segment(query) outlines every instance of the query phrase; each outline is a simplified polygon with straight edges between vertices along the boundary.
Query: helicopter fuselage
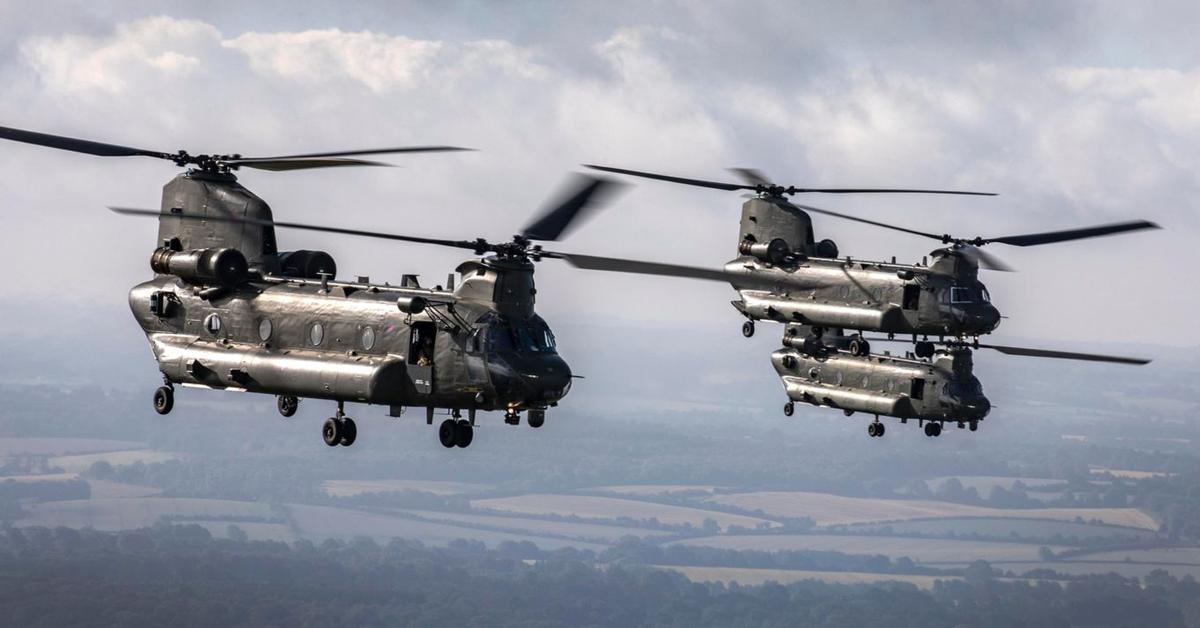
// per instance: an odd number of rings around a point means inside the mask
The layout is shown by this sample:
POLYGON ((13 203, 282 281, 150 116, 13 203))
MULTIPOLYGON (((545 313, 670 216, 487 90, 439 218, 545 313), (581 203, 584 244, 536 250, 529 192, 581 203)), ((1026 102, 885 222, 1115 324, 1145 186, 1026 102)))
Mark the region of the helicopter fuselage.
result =
POLYGON ((832 349, 819 355, 812 355, 796 348, 786 346, 772 353, 771 360, 790 401, 840 409, 847 413, 862 412, 876 415, 936 422, 976 423, 987 415, 991 406, 972 370, 973 366, 970 349, 957 347, 939 352, 929 361, 886 355, 855 356, 847 352, 832 349))
POLYGON ((934 251, 935 261, 931 266, 901 264, 861 260, 806 257, 775 264, 750 256, 743 256, 728 263, 725 268, 741 298, 732 305, 750 319, 884 333, 950 336, 977 336, 989 333, 998 326, 1001 315, 991 303, 986 287, 977 279, 974 267, 964 268, 969 263, 958 260, 951 249, 934 251))

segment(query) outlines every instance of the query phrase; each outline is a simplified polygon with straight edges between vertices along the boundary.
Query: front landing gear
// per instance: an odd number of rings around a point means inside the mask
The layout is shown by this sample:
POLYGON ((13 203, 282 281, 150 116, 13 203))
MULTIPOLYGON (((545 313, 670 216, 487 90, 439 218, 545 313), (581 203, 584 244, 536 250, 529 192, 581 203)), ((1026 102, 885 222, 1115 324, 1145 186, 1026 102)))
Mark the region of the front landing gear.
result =
POLYGON ((473 428, 470 422, 464 419, 460 419, 448 418, 441 423, 439 427, 439 440, 444 447, 449 448, 457 447, 462 448, 468 447, 473 442, 473 428))
POLYGON ((326 420, 322 428, 322 439, 329 447, 340 445, 349 447, 355 442, 357 434, 356 423, 350 418, 345 416, 343 410, 343 403, 339 401, 336 415, 326 420))
POLYGON ((170 413, 173 408, 173 387, 168 385, 157 388, 153 396, 153 405, 154 409, 158 414, 163 415, 170 413))
POLYGON ((877 421, 869 424, 867 429, 869 437, 882 437, 886 430, 885 425, 882 423, 877 421))
POLYGON ((927 437, 936 437, 940 435, 942 431, 942 426, 940 423, 930 422, 925 424, 924 428, 924 432, 927 437))

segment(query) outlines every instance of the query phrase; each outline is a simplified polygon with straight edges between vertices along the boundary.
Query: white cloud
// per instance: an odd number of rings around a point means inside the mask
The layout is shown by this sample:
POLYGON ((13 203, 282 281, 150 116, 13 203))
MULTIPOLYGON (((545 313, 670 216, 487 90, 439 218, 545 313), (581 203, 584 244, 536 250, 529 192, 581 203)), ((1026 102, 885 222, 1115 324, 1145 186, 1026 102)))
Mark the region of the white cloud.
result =
POLYGON ((111 36, 101 38, 75 35, 33 37, 23 42, 20 48, 23 55, 34 68, 50 90, 67 93, 83 93, 94 90, 119 95, 148 73, 160 77, 184 78, 200 68, 203 51, 219 40, 219 33, 213 26, 197 20, 180 20, 167 17, 151 17, 119 25, 111 36))

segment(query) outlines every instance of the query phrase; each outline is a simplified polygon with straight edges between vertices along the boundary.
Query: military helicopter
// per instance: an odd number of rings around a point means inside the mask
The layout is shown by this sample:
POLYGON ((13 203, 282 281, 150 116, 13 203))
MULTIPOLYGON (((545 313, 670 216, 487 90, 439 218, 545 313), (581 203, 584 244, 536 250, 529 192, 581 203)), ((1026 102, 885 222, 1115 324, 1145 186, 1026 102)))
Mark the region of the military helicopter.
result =
MULTIPOLYGON (((586 165, 595 170, 728 191, 748 190, 755 194, 742 207, 737 258, 725 264, 724 273, 692 274, 687 276, 728 281, 741 297, 731 303, 747 320, 741 328, 747 338, 754 334, 756 320, 802 324, 820 335, 826 329, 840 328, 855 331, 849 349, 856 357, 870 355, 870 345, 862 332, 911 335, 918 357, 931 358, 936 348, 927 336, 977 338, 996 329, 1002 316, 992 303, 986 287, 978 278, 978 268, 1007 271, 1012 268, 980 248, 988 244, 1034 246, 1156 228, 1156 223, 1140 220, 1069 230, 988 238, 963 238, 920 231, 788 201, 787 196, 809 193, 849 194, 872 193, 905 193, 995 196, 991 193, 943 190, 847 188, 800 188, 775 184, 754 169, 733 169, 745 182, 732 183, 686 178, 598 165, 586 165), (933 263, 907 264, 839 258, 837 243, 827 239, 816 242, 809 212, 846 219, 941 241, 945 246, 932 252, 933 263)), ((652 274, 681 275, 677 267, 614 262, 596 265, 597 269, 652 274)))
POLYGON ((915 418, 928 437, 939 436, 947 422, 975 431, 992 407, 973 371, 972 349, 992 349, 1009 355, 1142 365, 1151 362, 1147 359, 957 341, 939 341, 940 346, 929 359, 921 359, 910 353, 904 356, 885 354, 857 355, 849 348, 854 341, 841 330, 826 330, 819 337, 801 325, 789 324, 785 330, 781 348, 772 353, 771 360, 789 399, 783 408, 785 416, 793 416, 796 402, 842 410, 847 417, 859 412, 875 415, 874 421, 868 425, 868 436, 881 438, 887 429, 879 416, 898 417, 902 424, 915 418))
POLYGON ((275 221, 268 204, 238 183, 234 171, 242 167, 276 170, 380 164, 359 159, 358 155, 465 150, 443 146, 376 149, 262 158, 161 152, 1 127, 0 138, 99 156, 150 156, 192 167, 166 184, 160 210, 112 208, 120 214, 154 216, 159 224, 157 244, 149 260, 156 277, 131 289, 128 304, 146 335, 164 380, 153 396, 154 410, 165 415, 173 409, 175 385, 274 394, 282 416, 294 416, 301 397, 335 400, 338 412, 322 424, 322 438, 329 446, 350 446, 356 441, 357 424, 343 412, 345 401, 387 405, 396 417, 407 407, 424 407, 429 425, 438 409, 451 415, 439 426, 439 440, 446 448, 470 446, 477 410, 504 410, 506 422, 516 426, 523 411, 531 428, 543 425, 546 408, 555 406, 570 390, 573 374, 557 352, 553 332, 534 309, 533 261, 548 257, 573 260, 570 254, 543 251, 536 241, 556 241, 577 218, 619 185, 610 180, 586 177, 509 242, 435 239, 275 221), (405 276, 399 286, 371 282, 368 277, 338 282, 334 258, 322 251, 277 252, 275 227, 354 235, 464 248, 482 257, 460 263, 446 287, 422 288, 414 276, 405 276))

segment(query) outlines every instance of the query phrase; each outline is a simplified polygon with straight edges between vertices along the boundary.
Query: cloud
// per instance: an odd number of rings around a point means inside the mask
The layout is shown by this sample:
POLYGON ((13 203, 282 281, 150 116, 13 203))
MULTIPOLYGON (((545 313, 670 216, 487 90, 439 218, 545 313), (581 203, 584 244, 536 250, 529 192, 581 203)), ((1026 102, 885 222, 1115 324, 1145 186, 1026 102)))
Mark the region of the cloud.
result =
POLYGON ((219 40, 219 33, 212 25, 196 20, 181 20, 160 16, 118 25, 110 37, 95 37, 75 35, 31 37, 20 45, 21 53, 50 90, 70 94, 98 91, 110 94, 122 94, 133 83, 149 75, 159 78, 186 78, 200 68, 204 51, 219 40))

